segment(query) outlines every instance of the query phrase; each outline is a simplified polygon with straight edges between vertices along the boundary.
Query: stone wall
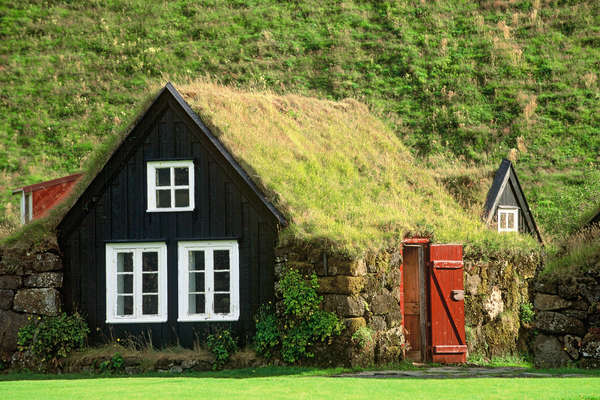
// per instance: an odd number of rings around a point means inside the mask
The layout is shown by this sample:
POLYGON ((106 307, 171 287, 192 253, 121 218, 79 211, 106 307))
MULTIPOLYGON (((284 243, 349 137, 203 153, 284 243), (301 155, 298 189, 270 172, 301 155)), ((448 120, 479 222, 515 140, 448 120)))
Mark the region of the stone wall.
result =
POLYGON ((62 263, 55 243, 45 243, 41 245, 27 248, 5 247, 0 249, 0 359, 7 359, 16 349, 17 331, 32 318, 45 315, 57 315, 61 310, 61 297, 60 292, 63 280, 62 263))
POLYGON ((304 274, 316 273, 320 285, 319 292, 323 297, 323 309, 336 313, 344 322, 346 328, 340 337, 335 338, 332 343, 317 350, 315 360, 319 365, 344 365, 353 366, 391 363, 402 360, 404 352, 404 337, 402 329, 402 316, 400 310, 400 267, 402 259, 399 249, 370 254, 363 258, 353 259, 328 254, 321 251, 298 248, 279 248, 277 254, 276 278, 285 265, 299 270, 304 274), (369 327, 373 333, 373 342, 363 347, 351 339, 352 335, 362 327, 369 327))
POLYGON ((537 281, 534 288, 535 323, 537 334, 534 340, 534 362, 537 367, 559 367, 571 364, 575 364, 581 367, 600 368, 600 259, 595 266, 591 266, 588 271, 580 274, 560 277, 553 276, 543 277, 537 281))
POLYGON ((526 344, 520 341, 520 337, 525 333, 520 320, 520 312, 521 304, 530 302, 529 287, 541 263, 538 257, 531 256, 507 260, 486 260, 468 258, 464 259, 465 307, 465 318, 468 350, 471 355, 476 354, 488 357, 509 355, 527 351, 526 344))

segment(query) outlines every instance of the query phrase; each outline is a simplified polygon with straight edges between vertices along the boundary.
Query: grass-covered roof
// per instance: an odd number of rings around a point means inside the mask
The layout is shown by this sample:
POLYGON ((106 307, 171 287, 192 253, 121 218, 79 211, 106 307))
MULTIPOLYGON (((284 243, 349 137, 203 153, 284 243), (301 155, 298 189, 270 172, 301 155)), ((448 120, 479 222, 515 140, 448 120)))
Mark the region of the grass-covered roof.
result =
POLYGON ((282 240, 296 240, 315 243, 324 243, 350 254, 394 245, 407 235, 432 235, 437 242, 507 241, 483 225, 478 214, 466 211, 436 181, 429 170, 422 168, 390 128, 369 112, 366 106, 354 100, 330 101, 295 95, 278 95, 266 92, 247 92, 204 82, 194 82, 175 86, 192 108, 220 139, 271 200, 288 218, 290 225, 282 233, 282 240))
MULTIPOLYGON (((466 211, 436 180, 430 170, 421 167, 394 132, 370 112, 366 106, 354 100, 330 101, 296 95, 279 95, 268 92, 244 91, 203 81, 174 85, 191 107, 211 129, 271 201, 288 218, 289 224, 281 233, 282 242, 304 242, 355 255, 371 250, 394 246, 407 235, 428 235, 438 242, 456 242, 478 244, 493 248, 529 248, 536 245, 533 240, 513 235, 499 235, 484 226, 477 212, 466 211)), ((120 142, 122 135, 106 141, 89 165, 87 176, 75 191, 81 193, 97 173, 120 142)), ((55 222, 60 219, 64 209, 54 214, 55 222)), ((76 199, 76 194, 63 207, 69 207, 76 199)))

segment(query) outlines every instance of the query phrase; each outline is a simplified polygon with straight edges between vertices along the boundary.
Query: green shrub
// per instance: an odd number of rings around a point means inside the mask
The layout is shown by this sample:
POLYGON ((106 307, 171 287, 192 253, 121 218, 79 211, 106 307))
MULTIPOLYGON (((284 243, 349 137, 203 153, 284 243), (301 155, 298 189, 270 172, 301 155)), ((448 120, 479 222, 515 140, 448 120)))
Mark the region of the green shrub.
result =
POLYGON ((374 331, 370 328, 365 326, 361 326, 352 336, 352 341, 357 344, 362 348, 366 347, 373 343, 373 337, 374 331))
POLYGON ((283 360, 288 363, 293 363, 302 359, 315 357, 310 347, 317 342, 324 342, 341 333, 343 325, 334 313, 324 311, 319 308, 322 298, 316 291, 319 285, 316 275, 312 275, 305 280, 299 272, 293 269, 286 269, 281 277, 279 288, 282 299, 282 307, 275 312, 269 304, 262 307, 256 317, 256 334, 254 338, 256 351, 269 359, 275 351, 279 351, 283 360))
POLYGON ((60 365, 62 360, 73 350, 80 348, 84 345, 89 329, 85 321, 80 314, 76 313, 70 316, 64 313, 54 317, 39 317, 35 318, 19 330, 17 340, 17 344, 20 351, 29 351, 43 363, 48 363, 55 367, 60 365))
POLYGON ((215 361, 213 364, 213 370, 222 369, 230 358, 232 353, 234 353, 238 348, 236 341, 228 330, 224 330, 218 333, 210 334, 207 338, 207 347, 215 356, 215 361))
POLYGON ((124 360, 120 353, 116 352, 110 360, 106 360, 100 363, 99 366, 100 372, 104 372, 117 373, 124 371, 124 360))
POLYGON ((532 304, 529 302, 525 302, 527 303, 522 303, 520 306, 520 317, 521 323, 526 324, 530 323, 533 321, 535 314, 534 308, 532 304))
POLYGON ((254 338, 256 351, 267 358, 271 358, 273 352, 280 343, 280 334, 278 324, 278 319, 270 302, 261 306, 255 318, 256 328, 256 334, 254 338))

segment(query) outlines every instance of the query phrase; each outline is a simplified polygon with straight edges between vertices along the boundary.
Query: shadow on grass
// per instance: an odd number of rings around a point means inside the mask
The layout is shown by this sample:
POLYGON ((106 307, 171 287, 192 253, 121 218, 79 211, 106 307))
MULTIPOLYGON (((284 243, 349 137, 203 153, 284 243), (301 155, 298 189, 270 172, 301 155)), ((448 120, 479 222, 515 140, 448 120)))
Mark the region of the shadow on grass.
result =
POLYGON ((187 371, 180 373, 160 372, 152 371, 134 375, 101 373, 63 373, 65 374, 24 372, 0 374, 0 382, 8 381, 27 380, 54 380, 63 379, 67 380, 86 379, 139 378, 149 377, 174 378, 184 377, 189 378, 208 378, 231 379, 242 379, 272 377, 285 376, 330 376, 359 370, 339 367, 327 369, 304 367, 267 366, 263 367, 236 369, 215 371, 187 371))
MULTIPOLYGON (((416 367, 400 364, 387 367, 367 368, 345 368, 341 367, 324 369, 313 367, 272 366, 214 371, 188 371, 180 373, 160 372, 152 371, 134 375, 105 373, 101 374, 82 373, 49 374, 26 372, 0 374, 0 382, 13 381, 40 380, 74 380, 97 379, 159 378, 204 378, 227 379, 244 379, 293 376, 302 377, 331 377, 341 374, 365 371, 379 371, 410 370, 434 368, 441 365, 424 365, 416 367)), ((522 368, 522 372, 551 375, 551 377, 567 377, 571 376, 600 377, 600 369, 559 368, 553 369, 522 368)), ((464 366, 465 369, 476 369, 485 367, 470 367, 464 366)), ((495 378, 511 378, 511 376, 495 376, 495 378)), ((455 376, 462 379, 469 378, 464 376, 455 376)), ((484 375, 474 379, 484 378, 484 375)))

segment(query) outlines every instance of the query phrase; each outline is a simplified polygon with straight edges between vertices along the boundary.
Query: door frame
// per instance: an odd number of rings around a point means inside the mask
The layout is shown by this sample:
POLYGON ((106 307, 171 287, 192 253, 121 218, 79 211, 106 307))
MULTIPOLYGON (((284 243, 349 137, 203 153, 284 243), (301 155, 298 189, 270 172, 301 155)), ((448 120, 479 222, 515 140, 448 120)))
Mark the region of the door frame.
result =
MULTIPOLYGON (((431 342, 430 337, 431 319, 429 301, 430 296, 429 277, 430 273, 429 268, 429 259, 428 261, 430 238, 408 238, 402 241, 401 253, 404 257, 404 247, 418 248, 419 276, 419 309, 420 315, 419 322, 421 341, 421 362, 431 362, 431 342)), ((400 267, 401 280, 400 287, 402 326, 404 332, 405 313, 404 270, 404 260, 400 267)))

